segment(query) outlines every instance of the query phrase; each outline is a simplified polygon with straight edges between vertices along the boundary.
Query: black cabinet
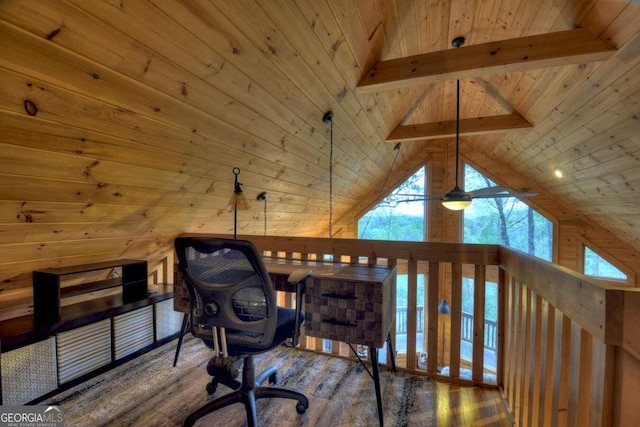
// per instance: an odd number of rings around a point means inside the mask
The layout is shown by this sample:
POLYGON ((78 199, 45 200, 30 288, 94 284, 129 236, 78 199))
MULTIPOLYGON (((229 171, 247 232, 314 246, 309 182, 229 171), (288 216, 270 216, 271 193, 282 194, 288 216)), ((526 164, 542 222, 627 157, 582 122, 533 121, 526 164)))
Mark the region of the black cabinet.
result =
POLYGON ((34 322, 39 326, 56 324, 61 321, 63 316, 62 299, 116 287, 122 287, 122 305, 147 298, 147 262, 138 260, 116 260, 76 266, 46 269, 33 272, 34 322), (68 285, 63 285, 65 279, 74 277, 74 275, 86 275, 91 272, 99 272, 105 270, 104 278, 89 282, 72 283, 68 285))

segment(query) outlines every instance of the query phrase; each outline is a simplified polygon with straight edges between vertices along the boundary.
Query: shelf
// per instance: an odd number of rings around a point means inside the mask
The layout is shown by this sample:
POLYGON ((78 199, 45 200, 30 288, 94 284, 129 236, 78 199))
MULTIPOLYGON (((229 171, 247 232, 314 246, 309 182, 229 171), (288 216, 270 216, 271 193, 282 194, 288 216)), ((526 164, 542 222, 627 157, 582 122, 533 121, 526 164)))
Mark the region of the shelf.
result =
POLYGON ((97 291, 122 286, 123 282, 122 278, 118 277, 94 282, 77 285, 69 287, 62 287, 60 290, 61 297, 69 297, 97 291))
MULTIPOLYGON (((125 259, 65 267, 33 271, 33 295, 35 323, 40 326, 50 325, 60 322, 65 316, 64 312, 73 308, 63 308, 63 299, 117 287, 122 287, 122 301, 116 304, 120 305, 147 298, 147 261, 125 259), (69 279, 82 279, 83 274, 104 270, 103 276, 111 275, 113 269, 120 269, 117 277, 94 277, 99 280, 76 283, 64 286, 65 279, 69 284, 69 279)), ((100 297, 87 302, 90 304, 99 304, 100 297)), ((75 310, 82 310, 82 302, 73 305, 79 305, 75 310)))
POLYGON ((81 273, 106 269, 137 264, 139 264, 144 261, 129 259, 123 259, 121 260, 115 260, 79 265, 64 267, 60 267, 38 270, 39 272, 57 275, 61 276, 81 273))

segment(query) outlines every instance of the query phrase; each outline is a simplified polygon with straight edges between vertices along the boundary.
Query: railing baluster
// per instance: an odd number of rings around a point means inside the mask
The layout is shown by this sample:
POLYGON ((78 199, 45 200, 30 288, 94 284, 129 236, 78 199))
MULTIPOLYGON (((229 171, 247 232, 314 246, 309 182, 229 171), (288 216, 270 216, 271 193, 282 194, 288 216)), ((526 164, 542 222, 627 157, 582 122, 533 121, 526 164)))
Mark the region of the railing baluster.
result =
POLYGON ((512 409, 515 413, 516 383, 517 357, 516 359, 518 338, 518 326, 519 322, 518 315, 519 311, 518 288, 514 277, 509 277, 508 284, 509 299, 508 303, 509 321, 509 346, 507 354, 507 363, 509 367, 507 382, 508 400, 512 409))
POLYGON ((407 319, 407 363, 406 367, 410 369, 415 369, 417 360, 416 353, 416 322, 417 315, 416 311, 417 303, 417 261, 412 259, 408 263, 408 296, 407 319))
POLYGON ((577 425, 583 426, 590 425, 591 386, 593 377, 592 374, 593 348, 593 336, 583 329, 581 329, 579 365, 578 384, 577 420, 577 425))
POLYGON ((479 382, 483 381, 484 358, 485 338, 485 286, 486 271, 484 265, 475 265, 474 288, 474 319, 472 323, 473 327, 473 342, 472 379, 479 382))
POLYGON ((532 369, 532 359, 531 354, 533 350, 532 340, 533 322, 533 318, 535 310, 534 299, 531 290, 526 288, 525 297, 525 303, 524 316, 526 320, 524 340, 523 382, 522 389, 523 389, 522 412, 522 425, 529 425, 530 405, 530 393, 532 369))
POLYGON ((452 264, 451 297, 450 305, 451 307, 451 321, 450 340, 449 344, 450 350, 449 355, 450 377, 460 377, 461 332, 462 306, 462 264, 458 263, 452 264))
POLYGON ((437 364, 439 355, 438 351, 439 347, 438 334, 438 329, 440 328, 438 312, 437 310, 438 304, 438 286, 440 274, 440 264, 437 262, 429 262, 427 289, 424 290, 427 297, 427 302, 428 306, 427 313, 428 320, 427 321, 428 329, 426 333, 428 334, 427 339, 428 358, 427 361, 427 372, 434 375, 437 371, 437 364))
MULTIPOLYGON (((394 350, 397 354, 397 339, 396 331, 397 325, 397 321, 395 317, 391 324, 390 331, 391 341, 393 344, 394 350)), ((387 363, 389 364, 393 356, 393 360, 397 359, 397 355, 391 355, 391 349, 387 347, 387 363)), ((387 266, 397 266, 397 260, 395 259, 387 259, 387 266)))
POLYGON ((533 382, 530 409, 531 407, 531 420, 530 425, 537 425, 540 408, 540 395, 542 375, 541 375, 543 339, 542 338, 542 327, 543 301, 541 297, 536 294, 535 305, 536 309, 535 314, 535 334, 534 339, 533 368, 531 374, 530 373, 533 382))

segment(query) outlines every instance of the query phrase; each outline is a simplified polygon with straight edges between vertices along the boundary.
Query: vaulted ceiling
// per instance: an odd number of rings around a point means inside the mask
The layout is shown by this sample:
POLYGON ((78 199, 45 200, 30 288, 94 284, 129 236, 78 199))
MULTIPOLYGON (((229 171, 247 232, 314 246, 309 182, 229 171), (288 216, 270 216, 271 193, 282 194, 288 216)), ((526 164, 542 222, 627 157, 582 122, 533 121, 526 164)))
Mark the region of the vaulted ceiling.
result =
POLYGON ((635 250, 640 250, 640 8, 637 1, 553 0, 237 0, 104 0, 5 0, 0 3, 0 248, 0 278, 63 258, 66 263, 123 256, 148 258, 170 246, 171 239, 181 232, 232 232, 232 220, 225 208, 233 189, 234 167, 253 208, 239 218, 241 234, 263 233, 262 202, 252 200, 262 191, 268 194, 269 234, 309 236, 327 232, 329 188, 333 191, 333 216, 338 219, 372 203, 393 165, 396 181, 410 165, 423 161, 430 145, 451 141, 451 122, 455 117, 455 79, 461 79, 462 156, 504 186, 540 192, 534 204, 560 219, 576 218, 603 225, 635 250), (323 114, 333 110, 333 145, 323 114), (450 43, 457 35, 466 37, 465 46, 456 50, 450 43), (397 140, 404 141, 397 158, 393 148, 397 140), (566 174, 562 180, 552 174, 557 167, 566 174), (329 158, 333 149, 333 176, 329 174, 329 158))

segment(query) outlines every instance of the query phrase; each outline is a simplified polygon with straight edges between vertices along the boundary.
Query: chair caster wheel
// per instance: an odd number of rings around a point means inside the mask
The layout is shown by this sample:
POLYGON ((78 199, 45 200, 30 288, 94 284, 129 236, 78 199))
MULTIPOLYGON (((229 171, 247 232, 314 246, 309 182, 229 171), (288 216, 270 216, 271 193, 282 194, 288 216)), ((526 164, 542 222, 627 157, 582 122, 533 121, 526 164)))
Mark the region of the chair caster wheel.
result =
POLYGON ((213 379, 211 382, 206 385, 206 390, 209 395, 213 395, 216 391, 217 390, 218 382, 217 380, 213 379))
POLYGON ((300 403, 299 402, 296 406, 296 409, 297 413, 301 415, 305 413, 307 408, 304 404, 300 403))
POLYGON ((270 385, 275 385, 278 383, 278 379, 277 372, 274 372, 274 373, 270 375, 268 379, 270 385))

